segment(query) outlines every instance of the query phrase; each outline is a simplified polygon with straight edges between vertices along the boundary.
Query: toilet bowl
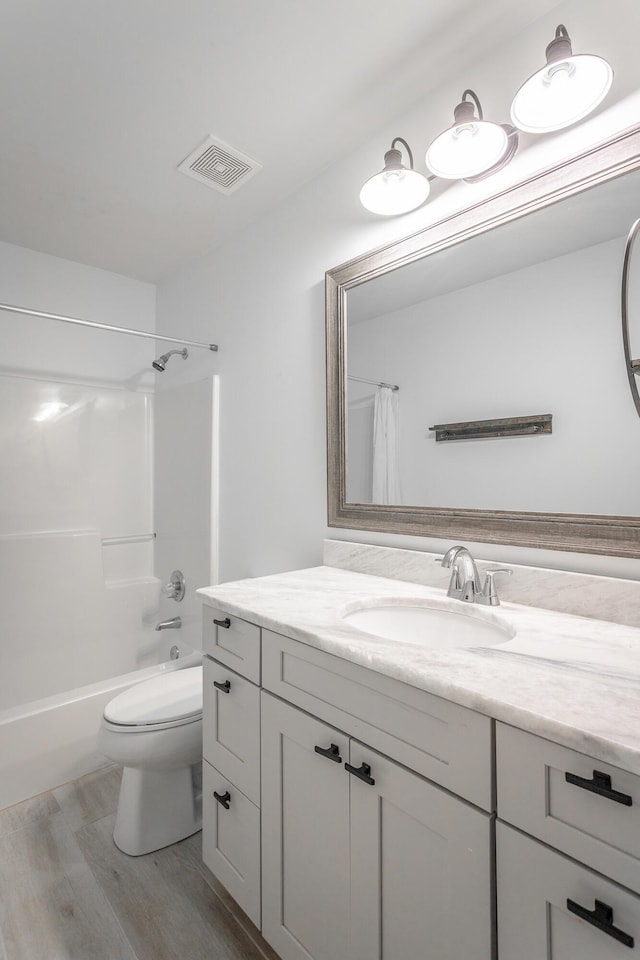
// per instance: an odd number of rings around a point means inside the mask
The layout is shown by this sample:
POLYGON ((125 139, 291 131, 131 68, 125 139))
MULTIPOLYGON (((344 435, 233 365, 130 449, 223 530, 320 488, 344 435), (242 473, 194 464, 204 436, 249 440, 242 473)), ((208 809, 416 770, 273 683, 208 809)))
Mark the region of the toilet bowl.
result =
POLYGON ((99 739, 100 748, 104 755, 124 767, 113 837, 116 844, 123 852, 135 856, 145 854, 181 840, 202 828, 201 772, 202 750, 202 666, 176 670, 138 684, 112 699, 105 707, 99 739))

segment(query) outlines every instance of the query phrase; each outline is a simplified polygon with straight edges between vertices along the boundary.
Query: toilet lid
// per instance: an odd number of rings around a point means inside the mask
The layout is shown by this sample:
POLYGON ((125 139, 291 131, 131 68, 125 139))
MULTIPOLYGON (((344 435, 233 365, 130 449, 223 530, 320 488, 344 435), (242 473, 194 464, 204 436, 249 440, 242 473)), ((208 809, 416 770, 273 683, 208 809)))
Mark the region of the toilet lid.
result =
POLYGON ((176 670, 137 684, 117 696, 107 704, 104 713, 105 719, 113 723, 128 725, 143 725, 182 720, 202 713, 203 698, 202 691, 202 665, 176 670))

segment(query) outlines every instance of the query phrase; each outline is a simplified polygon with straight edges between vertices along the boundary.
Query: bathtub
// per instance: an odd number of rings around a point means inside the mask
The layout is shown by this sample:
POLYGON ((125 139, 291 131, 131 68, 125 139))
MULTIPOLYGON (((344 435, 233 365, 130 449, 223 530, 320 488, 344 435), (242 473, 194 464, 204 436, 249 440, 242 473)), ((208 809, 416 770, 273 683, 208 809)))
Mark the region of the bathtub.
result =
POLYGON ((110 699, 134 684, 169 671, 197 665, 202 661, 202 653, 172 639, 162 651, 166 659, 155 665, 0 712, 0 809, 48 790, 109 764, 97 749, 97 738, 104 707, 110 699), (178 646, 178 659, 169 660, 169 646, 178 646))

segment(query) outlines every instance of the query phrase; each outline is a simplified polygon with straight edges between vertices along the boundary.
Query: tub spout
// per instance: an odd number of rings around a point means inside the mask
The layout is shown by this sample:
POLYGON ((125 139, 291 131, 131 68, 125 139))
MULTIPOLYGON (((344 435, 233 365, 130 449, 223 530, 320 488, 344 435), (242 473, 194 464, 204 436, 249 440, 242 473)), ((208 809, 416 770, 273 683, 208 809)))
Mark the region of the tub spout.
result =
POLYGON ((163 621, 159 623, 155 626, 155 630, 159 631, 167 629, 180 629, 182 625, 182 621, 180 616, 177 616, 170 619, 163 621))

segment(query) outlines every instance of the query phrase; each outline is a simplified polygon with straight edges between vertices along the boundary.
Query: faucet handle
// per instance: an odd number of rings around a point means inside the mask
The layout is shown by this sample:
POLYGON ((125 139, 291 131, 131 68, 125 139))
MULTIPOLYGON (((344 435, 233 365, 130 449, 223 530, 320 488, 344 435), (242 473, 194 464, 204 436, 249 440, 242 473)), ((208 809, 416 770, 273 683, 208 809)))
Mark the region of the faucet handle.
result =
POLYGON ((181 601, 185 595, 185 580, 181 570, 174 570, 171 575, 169 582, 161 587, 161 591, 167 598, 181 601))
POLYGON ((489 605, 499 605, 500 601, 495 586, 494 577, 498 574, 512 575, 513 571, 511 568, 490 568, 486 570, 486 578, 482 593, 482 602, 489 605))

